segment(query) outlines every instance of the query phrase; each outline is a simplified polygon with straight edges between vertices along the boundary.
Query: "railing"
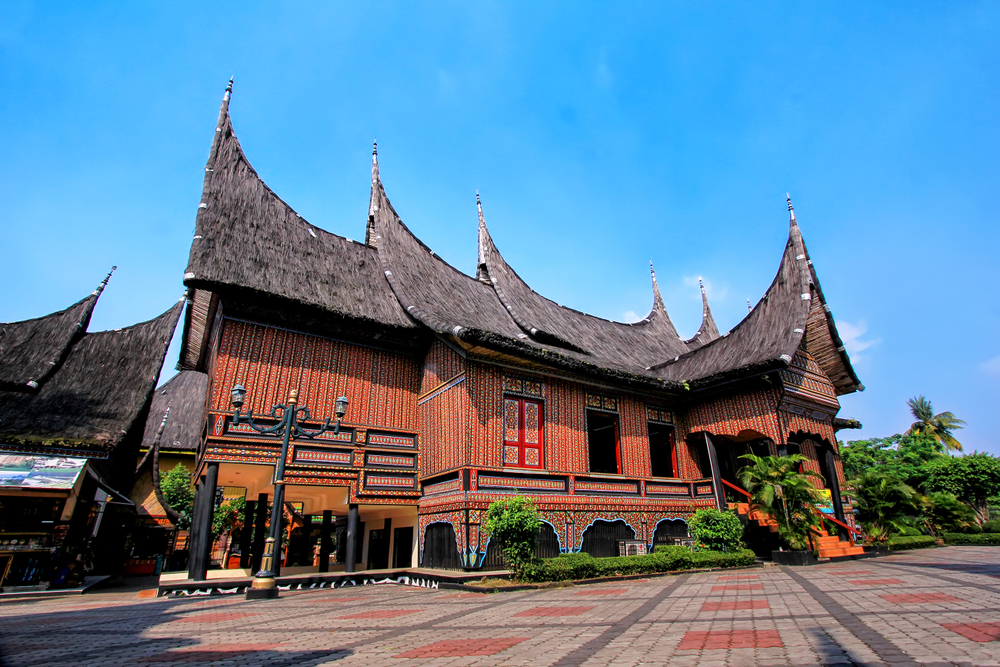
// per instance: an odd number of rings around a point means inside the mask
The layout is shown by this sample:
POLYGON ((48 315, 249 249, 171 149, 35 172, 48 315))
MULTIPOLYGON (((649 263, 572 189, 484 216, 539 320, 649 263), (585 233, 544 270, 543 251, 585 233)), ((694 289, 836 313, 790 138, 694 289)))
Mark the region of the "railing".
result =
POLYGON ((723 485, 727 486, 732 489, 742 494, 748 498, 752 498, 752 495, 744 489, 736 485, 731 483, 724 479, 721 479, 723 485))
POLYGON ((839 520, 834 517, 828 515, 818 511, 822 518, 828 520, 837 525, 845 529, 851 533, 859 537, 863 536, 862 532, 839 520))

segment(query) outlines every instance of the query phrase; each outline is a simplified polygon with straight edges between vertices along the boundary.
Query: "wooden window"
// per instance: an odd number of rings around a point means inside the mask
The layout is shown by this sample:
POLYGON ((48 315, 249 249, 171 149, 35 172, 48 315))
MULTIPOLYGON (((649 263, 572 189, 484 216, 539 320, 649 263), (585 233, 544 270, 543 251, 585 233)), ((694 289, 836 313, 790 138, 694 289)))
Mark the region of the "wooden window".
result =
POLYGON ((539 401, 510 396, 504 396, 504 432, 503 465, 509 467, 542 468, 544 464, 544 423, 543 404, 539 401))
POLYGON ((674 478, 678 477, 677 453, 675 444, 674 429, 671 425, 647 422, 650 451, 651 471, 652 476, 674 478))
POLYGON ((588 410, 587 415, 588 444, 589 456, 589 472, 600 473, 621 474, 621 456, 619 444, 618 425, 618 414, 588 410))

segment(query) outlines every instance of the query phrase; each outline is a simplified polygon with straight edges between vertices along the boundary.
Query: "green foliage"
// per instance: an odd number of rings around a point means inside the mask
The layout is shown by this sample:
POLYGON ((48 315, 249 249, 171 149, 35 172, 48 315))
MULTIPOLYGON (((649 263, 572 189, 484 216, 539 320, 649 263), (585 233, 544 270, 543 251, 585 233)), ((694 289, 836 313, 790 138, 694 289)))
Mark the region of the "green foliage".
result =
POLYGON ((869 540, 877 543, 883 541, 890 529, 908 513, 916 511, 917 494, 913 489, 896 477, 877 470, 870 470, 849 482, 859 519, 864 527, 869 540))
POLYGON ((922 435, 929 436, 949 450, 962 451, 962 446, 953 435, 953 431, 963 428, 966 422, 957 418, 952 412, 945 412, 934 414, 931 402, 922 395, 911 399, 907 402, 916 421, 911 426, 905 435, 922 435))
POLYGON ((987 521, 989 517, 989 498, 1000 493, 1000 458, 984 453, 974 453, 963 456, 944 457, 929 464, 927 485, 932 490, 949 492, 970 505, 976 513, 980 521, 987 521))
POLYGON ((876 438, 848 442, 840 445, 840 453, 847 479, 855 479, 873 469, 895 477, 915 489, 924 488, 927 476, 926 463, 944 457, 943 448, 934 438, 922 435, 906 436, 898 434, 884 438, 876 438))
POLYGON ((537 582, 550 581, 564 581, 676 571, 686 569, 747 566, 755 564, 755 554, 749 550, 722 552, 705 551, 693 553, 685 547, 675 546, 660 546, 653 553, 648 555, 604 558, 593 558, 586 554, 566 554, 550 559, 535 559, 525 567, 523 581, 537 582))
POLYGON ((943 538, 946 544, 983 545, 1000 545, 1000 533, 987 533, 985 532, 981 534, 944 533, 943 538))
POLYGON ((1000 533, 1000 520, 994 520, 992 521, 988 521, 983 524, 982 527, 984 533, 1000 533))
POLYGON ((782 457, 770 456, 759 457, 753 454, 740 456, 750 462, 738 472, 741 483, 752 495, 752 505, 775 520, 778 525, 779 535, 785 545, 794 550, 808 549, 810 529, 820 526, 821 522, 816 506, 820 499, 817 488, 812 483, 812 479, 822 479, 818 473, 811 471, 799 471, 800 466, 807 461, 806 457, 796 454, 782 457))
POLYGON ((898 536, 911 537, 923 536, 923 534, 918 528, 908 526, 904 526, 898 529, 898 536))
POLYGON ((173 509, 181 515, 178 528, 185 529, 190 527, 192 514, 194 494, 194 488, 191 482, 190 472, 179 462, 175 467, 162 477, 160 485, 164 499, 173 509))
POLYGON ((895 536, 888 539, 888 548, 891 550, 900 550, 920 548, 924 548, 934 546, 936 539, 932 536, 895 536))
POLYGON ((932 492, 923 499, 921 510, 927 525, 936 535, 945 532, 956 532, 974 522, 975 516, 972 510, 958 499, 955 495, 949 492, 932 492))
POLYGON ((235 498, 216 507, 213 514, 212 525, 212 534, 213 540, 218 537, 224 532, 228 530, 237 530, 242 526, 246 503, 245 498, 235 498))
POLYGON ((537 510, 532 500, 521 495, 492 502, 487 511, 486 527, 491 539, 496 541, 515 579, 523 579, 526 567, 531 563, 537 540, 537 536, 541 523, 537 510))
POLYGON ((713 508, 704 508, 697 511, 689 522, 689 528, 700 549, 715 551, 737 551, 743 547, 742 540, 743 526, 736 514, 732 512, 723 512, 713 508))

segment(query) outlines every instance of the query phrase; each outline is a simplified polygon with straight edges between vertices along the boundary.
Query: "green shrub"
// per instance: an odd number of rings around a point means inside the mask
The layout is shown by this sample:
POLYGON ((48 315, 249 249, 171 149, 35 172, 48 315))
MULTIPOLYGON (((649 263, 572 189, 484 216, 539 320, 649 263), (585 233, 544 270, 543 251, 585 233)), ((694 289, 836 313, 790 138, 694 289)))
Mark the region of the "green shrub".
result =
POLYGON ((983 524, 982 527, 984 533, 1000 533, 1000 520, 994 520, 992 521, 988 521, 983 524))
POLYGON ((906 526, 901 526, 898 531, 898 536, 918 537, 924 535, 920 530, 914 527, 906 526))
POLYGON ((734 567, 753 565, 755 561, 755 554, 749 550, 726 552, 703 551, 694 554, 685 547, 675 546, 658 547, 655 552, 647 555, 604 558, 593 558, 586 554, 566 554, 550 559, 535 559, 525 567, 522 580, 531 582, 562 581, 641 574, 647 574, 697 568, 734 567))
POLYGON ((701 549, 716 551, 735 551, 742 548, 742 542, 743 526, 735 512, 725 512, 710 508, 697 510, 689 523, 689 530, 701 549))
POLYGON ((921 535, 917 536, 897 536, 891 537, 888 541, 888 548, 891 550, 900 550, 922 548, 934 546, 936 539, 932 536, 928 536, 921 535))
POLYGON ((960 532, 968 534, 980 534, 984 532, 983 528, 979 525, 975 523, 970 523, 962 527, 960 532))
POLYGON ((487 511, 486 527, 492 540, 496 541, 512 574, 517 579, 522 579, 524 569, 531 563, 537 540, 537 534, 541 524, 536 507, 531 499, 521 496, 515 496, 492 502, 487 511))
POLYGON ((943 538, 946 544, 981 545, 1000 545, 1000 533, 985 533, 979 534, 944 533, 943 538))

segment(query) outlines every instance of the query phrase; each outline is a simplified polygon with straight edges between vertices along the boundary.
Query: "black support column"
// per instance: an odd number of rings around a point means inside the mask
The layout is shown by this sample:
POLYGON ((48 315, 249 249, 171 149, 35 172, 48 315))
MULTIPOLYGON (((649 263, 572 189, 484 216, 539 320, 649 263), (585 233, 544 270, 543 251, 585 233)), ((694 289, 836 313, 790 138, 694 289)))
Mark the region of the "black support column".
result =
POLYGON ((729 508, 726 500, 725 489, 722 483, 721 475, 716 448, 714 442, 707 432, 704 433, 705 442, 710 464, 713 481, 713 486, 717 500, 718 507, 720 511, 725 511, 729 508))
POLYGON ((324 573, 329 571, 329 559, 331 548, 332 510, 324 510, 322 522, 319 561, 319 572, 324 573))
POLYGON ((189 579, 196 580, 205 580, 210 559, 212 543, 211 529, 219 467, 219 463, 209 463, 206 467, 206 475, 197 488, 192 522, 191 537, 189 548, 189 579))
POLYGON ((359 517, 359 512, 358 505, 350 503, 349 508, 346 537, 345 572, 352 573, 356 571, 356 536, 358 531, 359 517))
POLYGON ((253 528, 256 506, 256 501, 247 500, 245 506, 245 510, 243 518, 243 524, 240 536, 240 568, 244 569, 249 568, 251 560, 251 547, 253 528))
POLYGON ((256 518, 254 524, 254 533, 251 552, 251 557, 249 566, 251 570, 251 574, 256 574, 260 569, 264 546, 266 538, 266 526, 268 518, 268 494, 264 493, 260 493, 256 505, 256 518))
MULTIPOLYGON (((846 522, 840 490, 834 454, 832 448, 824 448, 825 466, 829 476, 828 480, 835 517, 842 522, 846 522)), ((848 539, 847 531, 838 525, 838 532, 842 538, 848 539)))

